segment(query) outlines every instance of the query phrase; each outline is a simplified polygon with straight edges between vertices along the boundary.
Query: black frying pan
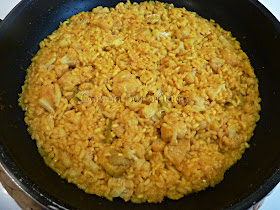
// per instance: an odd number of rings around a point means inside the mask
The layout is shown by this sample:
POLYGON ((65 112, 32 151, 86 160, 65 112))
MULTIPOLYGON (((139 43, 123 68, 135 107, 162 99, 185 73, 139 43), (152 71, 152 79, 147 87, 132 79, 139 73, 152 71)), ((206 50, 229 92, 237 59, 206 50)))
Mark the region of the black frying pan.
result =
POLYGON ((185 7, 189 10, 194 11, 206 18, 215 20, 224 28, 231 31, 236 38, 240 41, 243 49, 249 56, 259 80, 262 103, 261 119, 255 131, 255 135, 251 140, 251 148, 246 151, 242 159, 227 172, 223 181, 214 188, 210 188, 205 191, 185 197, 177 201, 166 200, 160 204, 146 204, 137 205, 117 199, 111 202, 99 197, 86 194, 75 186, 59 178, 59 176, 45 165, 37 150, 35 142, 31 140, 23 120, 24 114, 17 105, 18 94, 21 90, 25 75, 25 70, 30 64, 30 60, 38 49, 38 43, 51 32, 58 28, 60 22, 79 12, 90 9, 99 5, 113 7, 120 1, 117 0, 23 0, 5 19, 0 25, 0 162, 8 173, 22 189, 44 206, 51 209, 56 208, 103 209, 158 209, 162 208, 169 209, 219 209, 223 208, 234 209, 246 209, 266 195, 280 180, 280 140, 279 136, 280 126, 280 28, 279 22, 256 0, 165 0, 179 7, 185 7))

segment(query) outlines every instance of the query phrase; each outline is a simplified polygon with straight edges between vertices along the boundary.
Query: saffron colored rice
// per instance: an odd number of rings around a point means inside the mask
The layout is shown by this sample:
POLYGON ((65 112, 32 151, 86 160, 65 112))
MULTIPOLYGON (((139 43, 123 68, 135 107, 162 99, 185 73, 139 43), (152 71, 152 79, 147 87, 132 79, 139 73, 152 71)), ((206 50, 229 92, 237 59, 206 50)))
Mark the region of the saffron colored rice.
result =
POLYGON ((115 196, 135 203, 148 202, 162 202, 165 197, 176 200, 188 194, 213 187, 222 180, 225 172, 242 157, 259 119, 260 103, 257 78, 246 54, 241 50, 239 42, 229 32, 224 30, 212 20, 209 21, 183 8, 176 8, 171 4, 156 2, 128 3, 120 3, 114 8, 98 7, 89 12, 82 12, 61 23, 59 28, 40 43, 40 49, 32 60, 19 100, 19 104, 25 112, 25 120, 32 138, 36 140, 38 149, 46 164, 62 177, 85 191, 112 200, 115 196))

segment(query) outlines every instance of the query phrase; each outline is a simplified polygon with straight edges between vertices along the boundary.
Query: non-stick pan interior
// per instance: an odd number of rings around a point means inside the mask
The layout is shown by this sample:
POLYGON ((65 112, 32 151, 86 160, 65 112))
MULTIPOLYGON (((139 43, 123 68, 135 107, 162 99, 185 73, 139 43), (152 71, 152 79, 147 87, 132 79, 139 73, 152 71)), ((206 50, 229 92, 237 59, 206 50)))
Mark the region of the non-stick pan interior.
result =
POLYGON ((216 0, 183 0, 165 1, 179 7, 185 7, 208 19, 213 19, 224 28, 231 31, 240 42, 243 49, 249 56, 259 79, 260 91, 262 102, 261 118, 255 131, 255 136, 250 140, 251 148, 247 150, 242 159, 226 173, 224 180, 214 188, 185 197, 177 201, 166 200, 160 204, 145 204, 137 205, 117 199, 111 202, 93 195, 87 195, 76 187, 59 178, 59 176, 45 165, 28 133, 27 128, 23 120, 24 114, 17 105, 18 95, 21 91, 25 75, 25 70, 30 64, 30 60, 37 50, 39 42, 58 27, 60 22, 81 11, 87 11, 99 5, 113 7, 120 1, 114 0, 107 1, 97 0, 38 0, 23 0, 0 25, 0 160, 5 168, 22 188, 48 208, 62 206, 83 209, 121 209, 125 208, 148 209, 166 208, 171 209, 214 209, 229 208, 246 209, 254 202, 260 199, 273 188, 280 178, 279 172, 280 158, 279 124, 280 114, 280 85, 277 81, 280 77, 279 64, 280 32, 279 24, 270 13, 256 1, 250 0, 236 0, 232 1, 216 0))

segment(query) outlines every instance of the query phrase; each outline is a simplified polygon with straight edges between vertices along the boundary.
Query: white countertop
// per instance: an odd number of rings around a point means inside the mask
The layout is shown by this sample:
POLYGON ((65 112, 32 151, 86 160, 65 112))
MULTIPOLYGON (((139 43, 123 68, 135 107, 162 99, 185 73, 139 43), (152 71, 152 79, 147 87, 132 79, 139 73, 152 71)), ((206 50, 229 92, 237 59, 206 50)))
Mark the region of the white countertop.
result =
POLYGON ((15 210, 20 210, 20 209, 16 203, 13 199, 13 198, 9 196, 9 195, 3 187, 1 183, 0 184, 0 209, 15 210))
MULTIPOLYGON (((264 202, 260 209, 258 210, 276 210, 280 209, 280 183, 279 183, 270 194, 266 197, 264 202)), ((5 190, 0 183, 0 209, 11 210, 20 210, 20 209, 13 199, 11 198, 5 190)), ((20 0, 0 0, 0 19, 4 19, 9 12, 20 0)), ((280 21, 280 0, 258 0, 262 3, 274 14, 276 18, 280 21)))

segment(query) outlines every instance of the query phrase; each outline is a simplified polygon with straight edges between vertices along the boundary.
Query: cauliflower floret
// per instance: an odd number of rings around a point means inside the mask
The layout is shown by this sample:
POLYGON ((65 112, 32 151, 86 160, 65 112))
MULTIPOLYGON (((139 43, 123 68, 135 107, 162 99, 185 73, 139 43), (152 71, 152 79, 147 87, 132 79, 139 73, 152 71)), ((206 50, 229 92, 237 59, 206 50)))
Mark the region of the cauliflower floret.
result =
MULTIPOLYGON (((104 41, 103 44, 104 47, 111 46, 113 46, 118 47, 124 43, 124 37, 122 37, 115 35, 108 35, 104 41)), ((101 21, 103 25, 105 23, 101 21)))
POLYGON ((54 114, 54 112, 55 112, 53 107, 50 101, 49 101, 45 98, 40 98, 39 101, 39 105, 45 109, 52 114, 54 114))
POLYGON ((129 71, 125 70, 120 72, 113 78, 113 82, 112 91, 116 96, 121 96, 124 92, 129 96, 134 95, 137 90, 137 89, 141 84, 141 82, 133 75, 129 72, 129 71))
POLYGON ((212 69, 216 70, 225 64, 225 60, 224 59, 216 58, 212 58, 210 61, 210 65, 212 68, 212 69))
POLYGON ((182 42, 180 42, 178 48, 176 50, 177 54, 178 52, 179 54, 184 52, 185 50, 184 43, 182 42))
POLYGON ((63 89, 68 91, 73 89, 77 84, 80 84, 81 80, 80 82, 80 77, 77 75, 72 74, 72 72, 70 71, 68 72, 66 72, 59 80, 60 87, 64 88, 63 89))
POLYGON ((228 127, 228 133, 229 133, 228 137, 231 138, 235 138, 237 135, 236 131, 237 133, 237 129, 236 126, 230 125, 228 127))
POLYGON ((237 55, 229 50, 230 49, 224 49, 220 51, 222 52, 221 53, 224 60, 225 58, 225 62, 230 65, 234 67, 236 67, 239 63, 239 59, 237 55))
POLYGON ((75 50, 71 48, 70 47, 66 55, 61 58, 60 61, 61 64, 66 64, 71 68, 75 68, 78 64, 79 63, 77 59, 78 56, 75 50))
POLYGON ((190 34, 190 30, 189 28, 185 26, 186 27, 183 27, 176 31, 175 35, 176 37, 177 38, 181 40, 182 40, 186 39, 189 35, 190 34))
POLYGON ((238 128, 234 125, 229 124, 227 128, 227 135, 223 136, 220 141, 221 145, 226 147, 235 149, 240 147, 242 140, 238 134, 238 128))
POLYGON ((166 144, 166 142, 162 141, 158 139, 159 140, 154 141, 151 147, 154 152, 162 152, 166 144))
POLYGON ((40 93, 39 97, 41 98, 45 98, 46 99, 50 102, 53 102, 55 89, 53 84, 46 84, 42 86, 40 90, 41 90, 40 93))
POLYGON ((160 41, 162 37, 169 37, 170 35, 170 34, 166 32, 162 32, 157 30, 155 30, 154 29, 153 34, 158 42, 159 41, 160 41))
POLYGON ((54 62, 55 64, 56 58, 57 57, 54 57, 49 60, 48 61, 45 65, 45 68, 48 69, 48 67, 52 65, 54 62))
POLYGON ((70 42, 68 39, 65 38, 63 39, 59 42, 59 44, 62 48, 67 47, 69 46, 70 42))
POLYGON ((150 41, 149 38, 150 38, 152 34, 150 29, 148 28, 143 28, 139 29, 137 36, 138 41, 139 40, 146 41, 150 41))
POLYGON ((168 140, 176 141, 176 139, 184 138, 187 131, 186 125, 185 123, 181 121, 176 121, 178 122, 172 122, 172 124, 168 124, 164 123, 163 124, 161 128, 161 135, 163 139, 168 140))
POLYGON ((97 6, 99 7, 97 7, 93 9, 93 13, 100 14, 105 14, 110 12, 109 8, 107 7, 97 6))
POLYGON ((125 188, 124 184, 124 180, 120 178, 110 178, 108 181, 108 187, 111 188, 110 195, 112 197, 118 197, 124 192, 125 188))
POLYGON ((128 201, 133 193, 134 184, 132 180, 128 180, 123 178, 110 178, 108 181, 108 187, 111 189, 110 194, 111 197, 120 197, 124 199, 126 201, 128 201))
POLYGON ((55 92, 55 88, 53 84, 42 85, 41 91, 39 96, 40 98, 38 102, 40 106, 47 110, 49 112, 53 114, 54 112, 54 102, 55 92))
POLYGON ((148 23, 154 24, 158 22, 160 19, 161 18, 159 14, 150 14, 152 15, 147 15, 146 18, 148 19, 148 23))
POLYGON ((60 64, 55 66, 55 71, 59 79, 65 72, 69 71, 69 66, 66 64, 60 64))
POLYGON ((228 40, 227 40, 222 34, 219 38, 220 41, 224 44, 229 47, 233 47, 232 46, 228 40))
POLYGON ((225 86, 225 84, 223 84, 219 85, 216 89, 210 88, 209 87, 208 94, 208 95, 211 100, 215 100, 216 99, 218 95, 221 91, 226 89, 225 86))
POLYGON ((182 139, 177 142, 177 144, 173 144, 169 143, 169 144, 165 146, 164 151, 165 156, 174 164, 180 164, 184 158, 186 154, 190 149, 190 140, 182 139))
POLYGON ((205 102, 204 98, 200 97, 194 97, 194 99, 193 99, 195 102, 194 106, 192 106, 193 110, 197 112, 202 111, 204 111, 206 109, 205 106, 205 102))
POLYGON ((71 59, 67 56, 69 55, 66 55, 60 59, 61 64, 65 64, 72 68, 76 67, 77 61, 73 59, 71 59))
POLYGON ((122 176, 125 171, 131 166, 131 161, 127 158, 121 153, 118 153, 116 150, 112 149, 103 149, 105 150, 101 150, 98 154, 98 160, 99 160, 101 165, 105 170, 107 173, 111 175, 111 176, 118 177, 122 176))
POLYGON ((152 103, 149 105, 147 105, 143 108, 142 113, 145 118, 150 118, 154 116, 156 114, 157 110, 157 103, 152 103))

